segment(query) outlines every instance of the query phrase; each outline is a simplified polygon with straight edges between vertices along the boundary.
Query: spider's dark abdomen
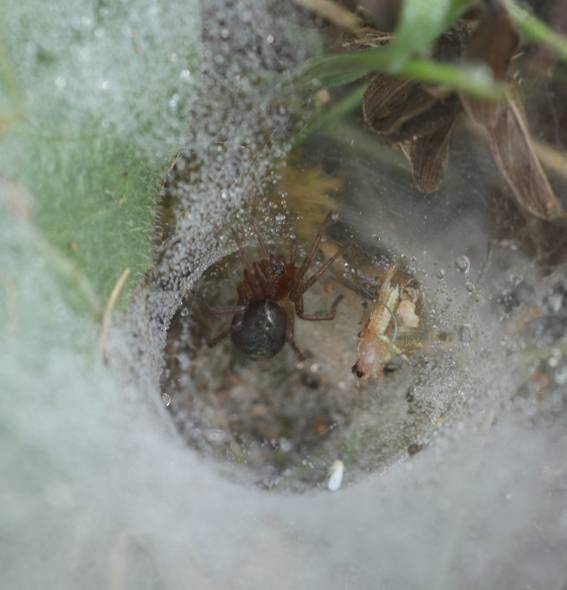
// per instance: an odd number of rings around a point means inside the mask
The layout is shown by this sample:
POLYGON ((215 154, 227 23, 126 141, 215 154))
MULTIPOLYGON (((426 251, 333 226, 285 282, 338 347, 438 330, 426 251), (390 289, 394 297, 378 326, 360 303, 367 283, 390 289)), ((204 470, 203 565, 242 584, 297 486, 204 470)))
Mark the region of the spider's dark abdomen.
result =
POLYGON ((232 341, 235 346, 244 353, 255 358, 270 358, 276 355, 284 346, 286 339, 287 317, 283 308, 276 303, 268 300, 251 302, 244 313, 235 316, 235 324, 232 334, 232 341))

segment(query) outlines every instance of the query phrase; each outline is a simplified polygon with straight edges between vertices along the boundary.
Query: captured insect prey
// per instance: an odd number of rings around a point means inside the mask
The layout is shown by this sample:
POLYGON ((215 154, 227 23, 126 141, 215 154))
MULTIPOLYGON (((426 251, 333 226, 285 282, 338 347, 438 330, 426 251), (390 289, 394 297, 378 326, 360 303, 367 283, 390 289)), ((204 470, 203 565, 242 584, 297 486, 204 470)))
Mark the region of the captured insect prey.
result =
POLYGON ((378 379, 383 375, 385 367, 396 355, 407 362, 407 357, 396 341, 401 332, 410 336, 419 326, 420 320, 415 310, 419 294, 416 288, 410 286, 414 279, 406 279, 402 282, 396 277, 397 267, 393 264, 386 272, 378 289, 369 317, 359 335, 357 348, 358 358, 352 369, 353 373, 359 378, 364 378, 373 375, 378 379))
POLYGON ((305 276, 311 265, 317 252, 325 226, 332 220, 336 220, 337 216, 329 212, 317 233, 301 265, 296 267, 297 247, 295 241, 292 242, 288 258, 272 254, 257 229, 255 228, 257 238, 263 257, 260 261, 251 261, 243 246, 241 237, 234 232, 234 239, 238 247, 241 259, 245 267, 243 279, 237 285, 238 300, 236 306, 220 308, 211 308, 211 313, 224 314, 234 313, 231 325, 215 337, 208 341, 209 346, 214 346, 230 334, 233 345, 246 355, 255 358, 270 358, 276 355, 287 341, 301 360, 306 357, 294 340, 294 326, 295 314, 304 321, 326 321, 333 320, 342 295, 335 298, 328 313, 319 315, 305 314, 303 296, 324 274, 338 256, 339 252, 328 258, 326 262, 308 278, 305 276))

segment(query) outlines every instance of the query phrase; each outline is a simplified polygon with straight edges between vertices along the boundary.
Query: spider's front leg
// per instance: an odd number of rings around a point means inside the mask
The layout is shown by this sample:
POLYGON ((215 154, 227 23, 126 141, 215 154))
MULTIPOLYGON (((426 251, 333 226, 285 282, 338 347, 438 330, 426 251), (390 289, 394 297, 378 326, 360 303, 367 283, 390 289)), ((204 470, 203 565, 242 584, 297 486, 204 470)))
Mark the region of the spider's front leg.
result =
POLYGON ((297 356, 299 361, 305 361, 307 357, 305 354, 295 341, 294 332, 295 317, 293 307, 289 304, 285 306, 285 310, 287 317, 287 330, 286 339, 287 341, 293 349, 297 356))
POLYGON ((331 306, 330 310, 328 314, 319 315, 315 314, 304 314, 304 306, 303 295, 301 295, 294 301, 298 317, 306 321, 329 321, 334 319, 336 315, 336 311, 338 306, 340 302, 344 297, 342 294, 336 297, 331 306))
POLYGON ((314 258, 323 235, 323 231, 330 221, 334 219, 336 214, 333 212, 329 212, 325 218, 312 242, 303 262, 296 275, 294 283, 294 291, 303 283, 303 278, 314 258))

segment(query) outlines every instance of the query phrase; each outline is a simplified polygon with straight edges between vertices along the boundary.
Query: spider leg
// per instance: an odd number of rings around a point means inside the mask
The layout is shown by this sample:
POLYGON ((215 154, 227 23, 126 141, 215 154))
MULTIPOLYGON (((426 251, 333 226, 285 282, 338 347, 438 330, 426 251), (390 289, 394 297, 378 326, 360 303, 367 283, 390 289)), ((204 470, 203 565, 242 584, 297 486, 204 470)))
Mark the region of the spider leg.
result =
POLYGON ((270 258, 270 254, 265 242, 262 237, 255 222, 253 220, 252 223, 253 229, 261 249, 263 254, 267 260, 270 258))
MULTIPOLYGON (((260 286, 263 291, 263 297, 268 297, 271 290, 271 280, 272 278, 270 270, 271 266, 268 267, 267 273, 264 271, 259 263, 254 263, 253 267, 255 270, 260 280, 260 286)), ((262 237, 254 220, 253 219, 252 223, 255 234, 264 258, 272 264, 274 257, 270 252, 265 242, 262 237)))
POLYGON ((289 311, 291 312, 287 312, 288 319, 286 340, 291 346, 300 362, 306 360, 306 356, 299 346, 297 344, 294 337, 294 315, 293 311, 289 311))
POLYGON ((331 306, 330 310, 328 314, 321 315, 307 314, 304 313, 304 304, 302 295, 299 297, 295 303, 298 317, 306 321, 327 321, 335 319, 336 312, 338 305, 344 296, 341 294, 334 300, 331 306))
POLYGON ((220 333, 218 335, 211 339, 207 339, 207 344, 209 348, 211 348, 215 346, 231 333, 233 328, 234 327, 230 326, 229 327, 225 329, 220 333))
POLYGON ((289 265, 292 266, 295 264, 297 253, 297 242, 295 238, 294 237, 290 245, 289 260, 289 265))
POLYGON ((243 247, 240 235, 234 230, 232 230, 233 238, 238 248, 242 260, 243 260, 245 267, 244 275, 252 291, 255 298, 259 299, 263 299, 263 295, 264 291, 263 286, 259 282, 265 281, 265 275, 258 277, 256 265, 253 264, 248 257, 243 247))
POLYGON ((240 254, 241 259, 242 259, 247 270, 252 271, 253 269, 252 264, 245 251, 243 247, 242 241, 241 237, 236 230, 232 229, 233 238, 236 244, 240 254))
POLYGON ((302 295, 317 282, 317 281, 326 271, 337 258, 341 252, 337 252, 324 263, 308 280, 303 283, 298 285, 297 288, 298 294, 302 295))
POLYGON ((205 303, 206 306, 209 312, 216 315, 226 315, 233 314, 245 311, 247 306, 245 305, 221 306, 212 307, 205 303))
POLYGON ((200 295, 199 300, 200 306, 204 307, 208 313, 215 315, 225 315, 234 314, 246 311, 246 304, 242 302, 246 301, 245 297, 242 297, 239 291, 239 302, 233 304, 228 306, 210 306, 206 298, 203 294, 200 295))
POLYGON ((257 261, 254 265, 254 270, 258 278, 260 283, 260 287, 262 288, 264 295, 269 288, 270 284, 269 279, 259 263, 257 261))
POLYGON ((317 234, 314 238, 302 265, 299 270, 294 280, 294 285, 291 291, 294 291, 301 282, 302 279, 312 262, 319 245, 321 241, 324 229, 332 218, 334 214, 333 212, 329 212, 325 218, 317 234))

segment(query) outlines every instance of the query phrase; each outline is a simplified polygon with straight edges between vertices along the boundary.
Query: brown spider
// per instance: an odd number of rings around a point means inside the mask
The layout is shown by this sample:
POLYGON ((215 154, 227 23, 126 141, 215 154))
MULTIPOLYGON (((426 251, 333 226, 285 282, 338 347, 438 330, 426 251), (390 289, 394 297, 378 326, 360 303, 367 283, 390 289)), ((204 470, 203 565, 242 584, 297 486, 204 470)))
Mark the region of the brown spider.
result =
POLYGON ((324 315, 305 314, 303 296, 326 271, 336 258, 338 253, 331 257, 306 280, 305 275, 313 260, 322 237, 323 228, 335 216, 329 212, 315 237, 301 266, 295 265, 297 251, 295 241, 291 245, 289 259, 271 254, 261 236, 256 232, 259 244, 264 257, 259 261, 251 262, 244 251, 240 237, 234 232, 234 238, 245 266, 242 280, 237 285, 238 303, 233 306, 211 309, 216 314, 234 314, 231 325, 207 343, 212 347, 230 334, 232 342, 240 351, 254 358, 270 358, 276 355, 288 341, 300 359, 306 358, 294 340, 294 310, 298 317, 307 321, 325 321, 334 319, 337 307, 343 296, 338 296, 334 301, 328 314, 324 315))

